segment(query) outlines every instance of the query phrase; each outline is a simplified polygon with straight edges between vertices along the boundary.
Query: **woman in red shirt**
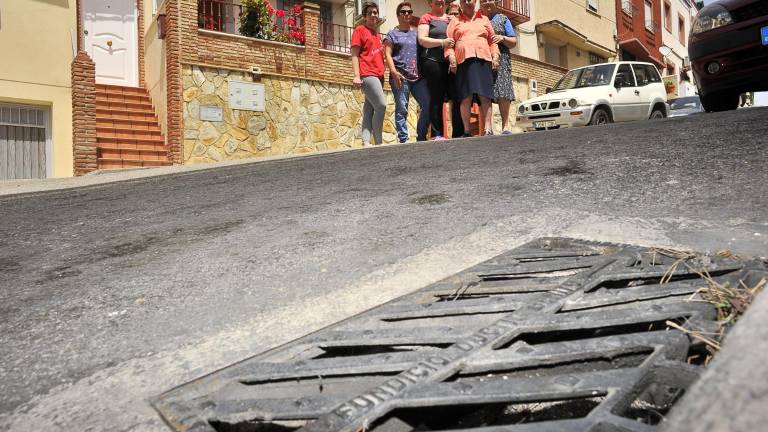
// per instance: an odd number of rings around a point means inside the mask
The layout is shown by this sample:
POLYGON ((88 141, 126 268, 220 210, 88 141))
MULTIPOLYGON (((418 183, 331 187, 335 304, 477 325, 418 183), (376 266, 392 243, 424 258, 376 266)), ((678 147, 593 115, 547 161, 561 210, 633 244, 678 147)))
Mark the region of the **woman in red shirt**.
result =
POLYGON ((352 35, 351 47, 352 63, 354 75, 352 81, 353 88, 361 88, 365 96, 365 102, 363 107, 362 128, 361 134, 363 146, 371 146, 371 135, 378 146, 382 144, 382 132, 386 106, 386 100, 383 89, 384 73, 384 52, 377 28, 379 23, 379 13, 378 6, 370 1, 363 4, 364 23, 356 27, 352 35))
POLYGON ((476 0, 460 0, 461 14, 456 18, 451 20, 447 30, 447 36, 455 41, 455 47, 447 47, 444 52, 449 64, 449 70, 456 73, 456 98, 461 101, 460 111, 465 132, 464 137, 469 136, 470 111, 473 95, 477 95, 480 101, 483 118, 488 118, 492 115, 491 106, 494 87, 493 72, 498 66, 500 52, 498 46, 493 40, 495 33, 489 19, 479 11, 476 12, 476 0))

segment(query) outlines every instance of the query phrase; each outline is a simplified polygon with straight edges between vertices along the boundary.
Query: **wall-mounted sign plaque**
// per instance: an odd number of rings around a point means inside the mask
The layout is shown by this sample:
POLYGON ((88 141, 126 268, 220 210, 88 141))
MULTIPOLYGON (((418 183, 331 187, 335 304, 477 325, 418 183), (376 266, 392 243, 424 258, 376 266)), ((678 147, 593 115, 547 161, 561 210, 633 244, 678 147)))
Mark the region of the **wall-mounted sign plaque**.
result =
POLYGON ((263 84, 235 81, 229 81, 229 107, 233 109, 265 112, 265 88, 263 84))
POLYGON ((218 106, 213 105, 211 106, 200 106, 200 120, 205 121, 214 121, 219 122, 223 121, 223 109, 218 106))

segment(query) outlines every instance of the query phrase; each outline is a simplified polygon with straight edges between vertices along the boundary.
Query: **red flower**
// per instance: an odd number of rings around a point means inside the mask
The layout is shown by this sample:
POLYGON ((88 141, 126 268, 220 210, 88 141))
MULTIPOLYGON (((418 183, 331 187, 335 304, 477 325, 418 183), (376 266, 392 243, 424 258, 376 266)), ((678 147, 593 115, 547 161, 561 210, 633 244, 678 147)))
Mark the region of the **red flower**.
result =
POLYGON ((277 10, 276 13, 277 16, 282 18, 283 17, 285 16, 285 11, 283 10, 277 10))
POLYGON ((290 27, 294 27, 296 26, 296 22, 295 18, 289 18, 287 21, 287 25, 290 27))
POLYGON ((302 5, 300 4, 296 4, 292 7, 291 11, 292 13, 297 14, 301 12, 302 10, 302 5))

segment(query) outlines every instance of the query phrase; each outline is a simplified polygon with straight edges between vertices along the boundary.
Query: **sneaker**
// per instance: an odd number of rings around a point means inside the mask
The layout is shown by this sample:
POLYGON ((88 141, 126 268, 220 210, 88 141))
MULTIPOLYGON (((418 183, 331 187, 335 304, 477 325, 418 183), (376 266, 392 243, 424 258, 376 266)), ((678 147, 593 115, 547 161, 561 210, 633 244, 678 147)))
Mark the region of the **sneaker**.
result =
POLYGON ((494 134, 492 130, 486 130, 484 134, 484 136, 493 136, 494 134))
POLYGON ((470 138, 472 137, 471 133, 464 133, 462 136, 462 138, 470 138))
POLYGON ((432 138, 432 141, 440 141, 445 140, 447 139, 442 136, 439 135, 432 138))
POLYGON ((512 135, 513 133, 513 132, 509 130, 505 130, 503 131, 502 131, 501 135, 512 135))

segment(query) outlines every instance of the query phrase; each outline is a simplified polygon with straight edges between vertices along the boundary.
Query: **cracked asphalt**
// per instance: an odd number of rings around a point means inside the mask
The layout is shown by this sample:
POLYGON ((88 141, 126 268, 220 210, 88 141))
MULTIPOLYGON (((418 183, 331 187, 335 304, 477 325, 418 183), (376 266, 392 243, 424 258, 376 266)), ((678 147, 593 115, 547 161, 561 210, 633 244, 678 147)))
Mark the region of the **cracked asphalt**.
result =
POLYGON ((768 108, 755 108, 717 114, 539 133, 391 146, 177 172, 168 175, 136 178, 72 188, 0 196, 0 423, 12 430, 64 430, 81 429, 165 430, 146 399, 191 379, 394 298, 539 236, 554 235, 711 251, 725 249, 751 256, 768 256, 768 108))

